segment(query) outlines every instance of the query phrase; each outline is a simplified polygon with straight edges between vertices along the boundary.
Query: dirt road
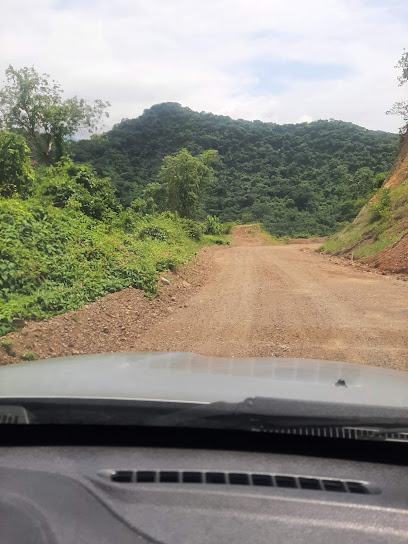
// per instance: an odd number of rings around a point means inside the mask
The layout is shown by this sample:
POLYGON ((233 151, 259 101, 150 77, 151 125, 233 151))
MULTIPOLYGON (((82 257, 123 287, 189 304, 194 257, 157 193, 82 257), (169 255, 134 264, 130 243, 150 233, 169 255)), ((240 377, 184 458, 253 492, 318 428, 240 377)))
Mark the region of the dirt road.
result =
POLYGON ((408 282, 366 271, 331 259, 314 251, 321 243, 296 243, 283 246, 267 245, 260 235, 251 236, 246 225, 235 229, 231 246, 204 248, 187 272, 181 271, 172 276, 172 285, 162 285, 160 296, 151 302, 139 291, 130 288, 107 296, 80 310, 62 315, 40 323, 28 323, 22 331, 11 334, 13 355, 0 350, 0 364, 18 363, 28 350, 34 353, 36 359, 92 353, 124 351, 184 351, 227 357, 276 356, 327 359, 369 364, 408 371, 408 282))
POLYGON ((217 356, 239 357, 244 356, 275 356, 330 359, 370 364, 408 370, 408 282, 367 272, 348 266, 341 266, 314 252, 319 244, 292 244, 284 246, 261 245, 261 241, 246 234, 246 227, 237 227, 234 244, 214 254, 214 272, 210 280, 189 300, 188 305, 152 327, 140 339, 137 346, 139 350, 170 351, 187 351, 217 356))

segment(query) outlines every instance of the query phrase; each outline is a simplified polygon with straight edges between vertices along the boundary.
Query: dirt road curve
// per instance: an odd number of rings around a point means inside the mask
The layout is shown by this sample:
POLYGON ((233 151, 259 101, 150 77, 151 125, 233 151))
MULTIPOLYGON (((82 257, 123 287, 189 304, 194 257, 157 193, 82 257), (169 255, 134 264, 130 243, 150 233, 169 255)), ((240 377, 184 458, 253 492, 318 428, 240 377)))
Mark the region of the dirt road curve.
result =
POLYGON ((189 300, 188 305, 150 328, 137 343, 138 350, 171 351, 187 351, 217 356, 276 356, 329 359, 370 364, 408 370, 408 282, 402 281, 331 262, 326 257, 313 252, 320 244, 294 244, 283 246, 260 245, 261 241, 246 234, 246 227, 237 227, 233 247, 226 247, 214 253, 214 272, 210 280, 189 300))

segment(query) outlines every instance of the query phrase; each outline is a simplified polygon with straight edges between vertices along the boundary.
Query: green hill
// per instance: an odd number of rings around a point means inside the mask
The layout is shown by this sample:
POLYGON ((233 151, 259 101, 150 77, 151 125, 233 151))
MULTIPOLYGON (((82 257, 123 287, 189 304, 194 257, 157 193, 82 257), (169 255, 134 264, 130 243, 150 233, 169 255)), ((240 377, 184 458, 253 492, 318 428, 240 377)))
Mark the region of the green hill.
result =
POLYGON ((136 119, 126 119, 101 136, 71 143, 71 151, 76 161, 90 163, 100 176, 110 176, 123 205, 128 206, 141 192, 148 183, 156 181, 163 157, 185 148, 194 155, 209 149, 219 150, 219 160, 215 166, 216 181, 207 192, 200 211, 201 218, 208 214, 217 215, 223 221, 260 221, 272 233, 279 236, 323 235, 335 232, 343 222, 353 220, 375 185, 379 185, 384 177, 375 179, 376 174, 388 171, 396 153, 398 136, 390 133, 368 130, 350 123, 332 120, 288 125, 239 120, 207 113, 198 113, 174 103, 166 103, 153 106, 136 119))

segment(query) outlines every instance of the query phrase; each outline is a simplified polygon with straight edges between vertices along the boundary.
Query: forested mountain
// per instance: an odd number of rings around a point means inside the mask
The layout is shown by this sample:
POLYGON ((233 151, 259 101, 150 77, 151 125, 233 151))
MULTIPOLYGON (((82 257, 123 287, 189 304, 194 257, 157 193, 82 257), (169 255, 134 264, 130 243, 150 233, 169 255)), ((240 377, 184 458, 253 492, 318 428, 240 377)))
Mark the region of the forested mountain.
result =
POLYGON ((165 103, 150 107, 138 119, 125 119, 106 134, 70 143, 70 151, 76 161, 92 164, 99 176, 110 176, 122 203, 127 206, 137 197, 142 196, 143 190, 149 183, 157 181, 163 158, 184 148, 194 155, 210 149, 218 150, 218 160, 214 165, 215 181, 207 191, 199 212, 199 218, 209 214, 218 216, 223 221, 261 221, 269 231, 278 236, 296 236, 308 234, 324 235, 335 231, 341 223, 352 220, 373 190, 381 185, 396 155, 399 139, 397 135, 378 131, 371 131, 350 123, 332 120, 288 125, 239 120, 207 113, 198 113, 174 103, 165 103))

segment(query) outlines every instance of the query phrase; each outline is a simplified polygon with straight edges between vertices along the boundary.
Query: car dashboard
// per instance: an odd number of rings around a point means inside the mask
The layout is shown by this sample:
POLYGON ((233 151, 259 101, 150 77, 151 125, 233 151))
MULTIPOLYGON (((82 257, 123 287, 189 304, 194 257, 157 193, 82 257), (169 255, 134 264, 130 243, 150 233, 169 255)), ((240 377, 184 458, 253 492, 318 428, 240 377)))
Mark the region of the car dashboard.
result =
POLYGON ((194 543, 257 543, 272 542, 289 544, 304 542, 406 542, 408 538, 408 467, 396 464, 267 451, 243 451, 206 447, 175 447, 128 445, 22 445, 14 444, 1 447, 0 474, 0 523, 2 544, 159 543, 171 544, 194 543))

